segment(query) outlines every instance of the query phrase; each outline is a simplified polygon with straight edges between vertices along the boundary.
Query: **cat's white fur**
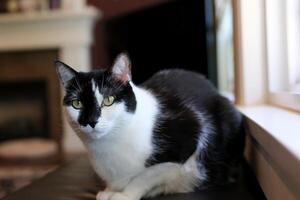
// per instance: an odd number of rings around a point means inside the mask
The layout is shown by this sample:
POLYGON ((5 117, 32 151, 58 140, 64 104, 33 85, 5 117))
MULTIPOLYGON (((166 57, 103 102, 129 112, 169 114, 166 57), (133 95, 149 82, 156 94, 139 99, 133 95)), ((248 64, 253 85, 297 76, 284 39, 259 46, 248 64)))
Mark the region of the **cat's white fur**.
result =
MULTIPOLYGON (((120 200, 124 199, 131 200, 137 200, 145 196, 153 196, 162 193, 188 192, 192 190, 199 180, 205 179, 205 173, 199 173, 195 159, 195 155, 191 156, 187 162, 183 165, 174 163, 165 163, 159 164, 146 168, 144 165, 147 159, 155 149, 151 141, 152 133, 156 116, 160 114, 159 106, 154 96, 149 92, 136 86, 131 83, 137 102, 137 107, 134 114, 130 114, 125 111, 125 106, 123 103, 115 104, 109 107, 104 108, 98 122, 94 130, 90 127, 79 127, 76 121, 79 115, 78 111, 71 107, 66 107, 73 125, 79 136, 87 149, 92 165, 98 175, 106 181, 111 191, 101 191, 96 198, 99 200, 120 200), (99 125, 99 123, 105 123, 109 121, 114 121, 107 125, 99 125), (102 127, 110 127, 105 132, 102 127), (98 128, 103 130, 98 133, 98 128)), ((97 97, 103 99, 102 95, 98 93, 97 97)))
MULTIPOLYGON (((163 193, 175 193, 192 191, 195 185, 201 180, 205 179, 205 172, 199 172, 199 167, 200 163, 195 161, 197 157, 194 153, 184 164, 168 163, 157 164, 146 168, 145 163, 147 159, 156 148, 151 141, 152 134, 157 116, 161 114, 159 106, 155 96, 149 92, 130 83, 133 89, 137 102, 137 106, 134 114, 126 112, 124 103, 115 103, 108 107, 103 107, 101 111, 101 115, 94 129, 89 126, 83 127, 79 126, 77 122, 79 112, 70 106, 67 109, 71 123, 87 149, 89 157, 93 167, 98 175, 106 181, 107 185, 107 190, 98 192, 97 200, 138 200, 146 196, 153 196, 163 193)), ((103 97, 99 92, 97 84, 92 79, 92 86, 99 104, 101 104, 103 97)))
POLYGON ((136 98, 143 98, 144 101, 138 102, 135 114, 130 114, 125 111, 125 106, 123 103, 114 105, 115 109, 112 112, 110 107, 106 107, 106 112, 103 112, 99 120, 100 121, 107 117, 111 111, 111 115, 115 115, 116 110, 122 116, 114 117, 116 121, 115 127, 112 128, 108 134, 98 140, 88 140, 85 144, 90 156, 92 164, 98 174, 107 181, 110 187, 116 190, 122 190, 128 183, 132 177, 144 170, 144 164, 146 160, 150 155, 153 150, 153 147, 151 143, 151 137, 155 116, 158 112, 155 99, 150 96, 149 93, 137 88, 135 90, 136 98))

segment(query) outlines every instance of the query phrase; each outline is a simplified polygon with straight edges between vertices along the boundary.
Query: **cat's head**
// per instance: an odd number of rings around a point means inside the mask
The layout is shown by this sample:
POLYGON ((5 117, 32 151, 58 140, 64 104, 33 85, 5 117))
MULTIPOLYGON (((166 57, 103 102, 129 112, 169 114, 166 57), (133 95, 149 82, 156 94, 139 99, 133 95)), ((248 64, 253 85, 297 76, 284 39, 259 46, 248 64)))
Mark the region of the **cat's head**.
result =
POLYGON ((132 86, 130 83, 131 77, 130 61, 126 54, 121 54, 116 59, 112 67, 106 70, 97 70, 89 72, 78 72, 69 66, 59 61, 55 62, 58 75, 65 90, 65 95, 63 103, 66 108, 73 123, 79 131, 86 135, 95 139, 99 138, 107 134, 129 122, 136 108, 136 101, 132 86))

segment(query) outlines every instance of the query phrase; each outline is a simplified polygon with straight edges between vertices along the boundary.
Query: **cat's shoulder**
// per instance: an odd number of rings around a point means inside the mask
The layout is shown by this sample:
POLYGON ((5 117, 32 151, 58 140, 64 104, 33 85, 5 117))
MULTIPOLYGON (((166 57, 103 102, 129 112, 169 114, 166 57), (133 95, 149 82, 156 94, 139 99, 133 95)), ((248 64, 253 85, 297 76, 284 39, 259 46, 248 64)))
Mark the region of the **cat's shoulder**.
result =
POLYGON ((167 69, 161 70, 156 73, 151 77, 154 78, 169 78, 173 79, 180 78, 196 78, 204 80, 207 80, 205 76, 201 74, 194 71, 187 70, 183 69, 176 68, 174 69, 167 69))
POLYGON ((164 88, 168 88, 169 90, 173 90, 177 91, 183 89, 181 90, 186 90, 187 88, 191 89, 200 90, 198 89, 208 90, 214 92, 215 92, 215 89, 211 82, 203 75, 199 73, 192 71, 181 69, 166 69, 160 71, 156 73, 146 81, 142 84, 142 86, 148 89, 153 89, 160 90, 164 88))

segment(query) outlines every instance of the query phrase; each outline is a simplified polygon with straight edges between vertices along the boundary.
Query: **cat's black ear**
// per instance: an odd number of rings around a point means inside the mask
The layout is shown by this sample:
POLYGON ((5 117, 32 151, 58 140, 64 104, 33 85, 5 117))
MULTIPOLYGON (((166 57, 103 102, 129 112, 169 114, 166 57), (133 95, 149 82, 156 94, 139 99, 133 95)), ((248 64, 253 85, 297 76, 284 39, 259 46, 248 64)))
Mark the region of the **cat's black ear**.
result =
POLYGON ((61 81, 64 87, 65 86, 66 88, 68 81, 69 81, 76 76, 77 72, 72 68, 64 63, 60 61, 55 61, 56 70, 58 74, 59 78, 61 81))
POLYGON ((121 54, 117 56, 111 70, 112 74, 118 79, 124 82, 126 82, 130 81, 131 77, 131 63, 129 58, 127 54, 123 53, 121 53, 121 54))

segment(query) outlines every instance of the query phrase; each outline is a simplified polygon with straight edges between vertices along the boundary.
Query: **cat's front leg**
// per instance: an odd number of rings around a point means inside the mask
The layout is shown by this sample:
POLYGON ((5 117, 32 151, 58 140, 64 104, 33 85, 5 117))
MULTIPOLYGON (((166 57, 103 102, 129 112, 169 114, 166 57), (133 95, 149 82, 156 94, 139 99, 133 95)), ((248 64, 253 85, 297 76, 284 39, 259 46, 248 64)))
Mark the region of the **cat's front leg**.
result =
POLYGON ((125 194, 127 193, 119 192, 115 192, 111 190, 106 190, 98 192, 97 197, 96 195, 96 200, 137 200, 139 199, 135 199, 129 195, 125 194))
POLYGON ((125 188, 122 193, 116 193, 112 195, 110 200, 139 200, 152 190, 152 189, 160 187, 158 194, 161 193, 166 193, 187 192, 193 190, 194 183, 194 179, 193 175, 184 168, 183 165, 174 163, 163 163, 152 166, 148 168, 138 176, 133 179, 125 188))
POLYGON ((110 199, 115 192, 108 187, 106 187, 106 189, 102 191, 99 191, 97 195, 96 196, 96 200, 110 200, 110 199))
POLYGON ((132 195, 122 192, 120 193, 114 193, 109 200, 139 200, 139 198, 135 197, 132 196, 132 195))

